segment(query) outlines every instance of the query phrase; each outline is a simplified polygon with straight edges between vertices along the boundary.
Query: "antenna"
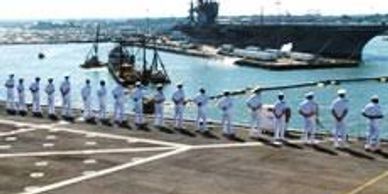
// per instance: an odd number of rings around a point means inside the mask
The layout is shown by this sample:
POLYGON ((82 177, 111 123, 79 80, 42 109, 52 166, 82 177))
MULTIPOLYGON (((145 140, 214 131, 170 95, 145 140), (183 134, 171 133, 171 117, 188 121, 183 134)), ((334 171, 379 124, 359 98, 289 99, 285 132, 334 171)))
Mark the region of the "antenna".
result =
POLYGON ((264 7, 265 6, 261 5, 260 10, 260 24, 263 25, 264 23, 264 7))

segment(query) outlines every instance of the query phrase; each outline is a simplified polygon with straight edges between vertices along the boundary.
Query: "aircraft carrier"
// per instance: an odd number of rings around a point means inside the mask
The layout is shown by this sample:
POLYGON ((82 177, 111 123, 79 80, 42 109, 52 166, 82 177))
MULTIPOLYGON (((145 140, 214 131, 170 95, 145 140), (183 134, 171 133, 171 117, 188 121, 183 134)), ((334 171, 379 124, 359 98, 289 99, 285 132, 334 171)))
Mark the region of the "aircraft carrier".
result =
POLYGON ((277 22, 263 22, 259 24, 250 25, 240 24, 222 24, 217 22, 220 4, 212 0, 198 0, 197 5, 192 3, 190 11, 189 22, 175 27, 178 30, 189 36, 193 42, 215 45, 232 44, 237 47, 256 46, 263 48, 279 49, 283 45, 289 43, 293 43, 293 50, 297 52, 305 52, 325 57, 357 60, 361 60, 363 48, 371 39, 388 30, 388 26, 384 23, 326 23, 299 23, 277 22))

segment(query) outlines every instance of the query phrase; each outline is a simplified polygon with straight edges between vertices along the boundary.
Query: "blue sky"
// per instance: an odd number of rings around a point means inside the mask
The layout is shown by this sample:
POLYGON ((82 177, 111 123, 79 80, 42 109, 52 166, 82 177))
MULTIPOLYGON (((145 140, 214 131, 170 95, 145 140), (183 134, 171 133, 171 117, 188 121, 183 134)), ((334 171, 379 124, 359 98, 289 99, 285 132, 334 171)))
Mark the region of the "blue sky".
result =
MULTIPOLYGON (((153 17, 186 16, 190 0, 0 0, 4 1, 0 8, 0 19, 45 19, 68 18, 114 18, 153 17)), ((219 0, 221 3, 221 15, 246 15, 259 14, 262 6, 266 14, 275 14, 280 12, 285 13, 286 11, 292 14, 319 13, 328 15, 355 14, 380 13, 388 13, 388 0, 354 0, 350 1, 346 0, 219 0), (277 1, 282 3, 276 5, 277 1)))

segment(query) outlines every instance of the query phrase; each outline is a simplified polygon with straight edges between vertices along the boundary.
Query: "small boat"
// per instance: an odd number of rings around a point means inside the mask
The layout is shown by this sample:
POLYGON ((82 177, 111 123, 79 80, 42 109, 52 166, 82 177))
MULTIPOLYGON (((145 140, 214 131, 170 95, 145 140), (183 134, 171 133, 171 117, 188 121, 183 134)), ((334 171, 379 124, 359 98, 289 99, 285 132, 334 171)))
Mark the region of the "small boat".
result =
POLYGON ((142 45, 140 48, 142 52, 136 52, 138 53, 142 53, 142 62, 141 66, 136 66, 136 55, 133 53, 129 53, 125 47, 126 43, 124 42, 119 42, 117 46, 110 51, 109 56, 108 66, 109 71, 116 81, 126 87, 133 85, 138 81, 145 85, 152 84, 167 84, 171 83, 171 82, 160 56, 155 46, 152 48, 153 52, 153 58, 150 66, 147 62, 146 55, 147 57, 146 51, 147 53, 146 45, 149 39, 145 37, 141 41, 142 45))
POLYGON ((105 67, 106 65, 107 64, 100 61, 98 56, 99 50, 99 43, 100 29, 100 25, 97 25, 96 35, 95 42, 94 42, 92 47, 88 53, 86 57, 86 59, 84 63, 79 66, 82 68, 88 69, 92 68, 96 68, 105 67))

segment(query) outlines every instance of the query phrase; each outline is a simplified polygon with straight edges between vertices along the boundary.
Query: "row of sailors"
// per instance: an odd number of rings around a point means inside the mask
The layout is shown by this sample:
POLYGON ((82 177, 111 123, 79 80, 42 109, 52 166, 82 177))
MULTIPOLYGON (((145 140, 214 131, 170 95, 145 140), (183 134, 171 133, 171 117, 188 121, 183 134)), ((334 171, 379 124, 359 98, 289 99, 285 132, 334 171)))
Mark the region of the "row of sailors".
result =
MULTIPOLYGON (((338 90, 338 96, 332 103, 331 108, 331 112, 334 119, 334 131, 333 129, 334 146, 346 146, 347 134, 346 120, 349 110, 348 102, 345 90, 338 90)), ((378 149, 380 140, 380 121, 384 116, 380 106, 378 96, 373 96, 370 103, 366 105, 361 114, 368 120, 368 134, 365 149, 378 149)), ((319 110, 318 104, 314 99, 314 92, 308 92, 299 107, 299 113, 304 119, 304 127, 303 140, 309 143, 315 143, 315 136, 317 129, 319 110)), ((279 93, 278 98, 273 107, 274 122, 274 139, 275 143, 279 143, 284 140, 291 114, 291 110, 287 103, 283 93, 279 93)), ((14 75, 10 75, 5 85, 7 89, 7 101, 6 108, 9 113, 14 114, 18 111, 22 115, 27 115, 27 108, 25 100, 24 84, 24 80, 20 79, 16 88, 18 95, 18 101, 16 104, 14 91, 15 87, 14 75)), ((262 109, 261 93, 261 89, 257 87, 249 98, 246 103, 251 113, 251 130, 250 135, 254 138, 259 137, 262 132, 260 128, 260 113, 262 109)), ((233 100, 228 91, 225 91, 222 98, 218 101, 217 106, 221 110, 222 120, 223 134, 230 138, 234 138, 236 132, 232 125, 232 118, 233 100)), ((189 101, 196 104, 197 108, 197 113, 196 124, 197 130, 204 133, 208 133, 207 122, 207 106, 210 99, 205 90, 201 88, 198 95, 194 99, 189 101)), ((183 128, 183 117, 186 103, 189 102, 186 98, 182 83, 178 84, 176 90, 171 97, 174 104, 174 119, 176 128, 183 128)), ((118 85, 112 92, 114 99, 114 119, 116 123, 126 123, 125 119, 124 108, 126 91, 122 86, 118 85)), ((144 94, 141 83, 137 82, 131 96, 134 104, 135 120, 136 125, 144 125, 143 104, 144 94)), ((162 127, 164 124, 164 106, 166 98, 163 92, 163 85, 158 85, 157 90, 153 97, 155 109, 155 126, 162 127)), ((72 119, 71 106, 71 86, 68 75, 60 86, 62 101, 62 116, 66 119, 72 119)), ((82 89, 81 93, 84 105, 83 116, 87 122, 94 120, 91 104, 92 89, 89 80, 86 80, 86 84, 82 89)), ((29 88, 32 94, 32 111, 34 116, 42 117, 42 112, 40 104, 40 78, 36 78, 29 88)), ((97 92, 99 108, 98 117, 102 121, 107 119, 106 101, 107 95, 107 90, 105 86, 105 82, 101 80, 100 87, 97 92)), ((45 91, 47 95, 48 111, 50 117, 55 117, 54 97, 55 87, 53 83, 53 79, 49 79, 45 91)))

